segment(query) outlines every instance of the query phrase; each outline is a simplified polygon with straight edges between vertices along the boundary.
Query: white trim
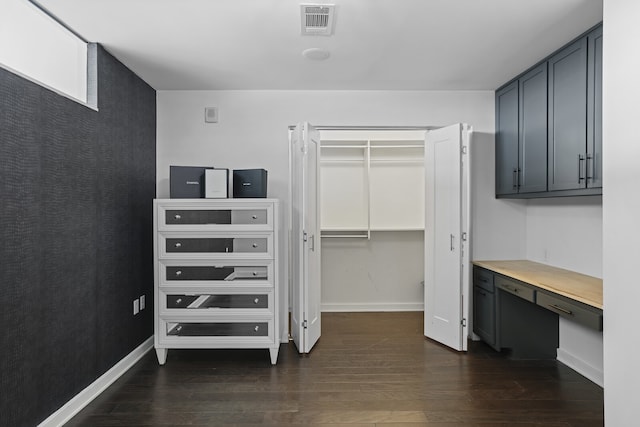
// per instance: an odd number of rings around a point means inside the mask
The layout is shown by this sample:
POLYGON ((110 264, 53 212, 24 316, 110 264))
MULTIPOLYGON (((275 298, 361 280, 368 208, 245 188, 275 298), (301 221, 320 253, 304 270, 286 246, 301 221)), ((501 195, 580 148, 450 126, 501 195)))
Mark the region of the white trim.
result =
POLYGON ((322 304, 321 309, 322 312, 390 312, 413 311, 424 311, 424 303, 332 303, 330 304, 322 304))
MULTIPOLYGON (((89 104, 89 103, 73 96, 61 90, 47 84, 26 74, 11 67, 1 62, 0 63, 0 68, 1 68, 24 79, 42 87, 47 90, 53 92, 58 95, 66 98, 94 111, 99 111, 97 107, 89 104)), ((87 86, 87 97, 89 88, 87 86)))
POLYGON ((604 388, 604 375, 603 371, 596 368, 586 362, 578 357, 558 347, 557 352, 557 360, 600 386, 604 388))
POLYGON ((125 373, 148 352, 153 349, 153 335, 145 341, 106 372, 65 404, 59 409, 37 426, 44 427, 62 426, 98 396, 115 381, 125 373))

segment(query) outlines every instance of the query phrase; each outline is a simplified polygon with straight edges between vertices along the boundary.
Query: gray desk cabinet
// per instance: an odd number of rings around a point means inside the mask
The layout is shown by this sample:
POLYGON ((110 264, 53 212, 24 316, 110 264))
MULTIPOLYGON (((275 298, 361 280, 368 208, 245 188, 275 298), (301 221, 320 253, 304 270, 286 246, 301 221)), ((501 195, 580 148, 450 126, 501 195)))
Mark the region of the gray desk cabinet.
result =
POLYGON ((473 290, 473 331, 484 341, 495 349, 499 351, 499 346, 496 340, 496 314, 495 299, 494 274, 486 270, 478 267, 474 267, 473 290))

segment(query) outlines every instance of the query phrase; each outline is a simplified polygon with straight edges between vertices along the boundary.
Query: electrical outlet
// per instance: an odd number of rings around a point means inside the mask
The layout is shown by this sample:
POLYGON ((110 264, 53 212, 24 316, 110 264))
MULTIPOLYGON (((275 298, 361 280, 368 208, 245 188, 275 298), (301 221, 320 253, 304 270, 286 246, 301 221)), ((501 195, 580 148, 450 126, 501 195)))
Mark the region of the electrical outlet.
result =
POLYGON ((139 313, 140 309, 139 303, 139 299, 135 299, 133 302, 133 314, 136 315, 139 313))
POLYGON ((144 310, 146 305, 145 300, 145 295, 141 295, 139 299, 140 301, 140 305, 139 303, 140 309, 140 311, 144 310))

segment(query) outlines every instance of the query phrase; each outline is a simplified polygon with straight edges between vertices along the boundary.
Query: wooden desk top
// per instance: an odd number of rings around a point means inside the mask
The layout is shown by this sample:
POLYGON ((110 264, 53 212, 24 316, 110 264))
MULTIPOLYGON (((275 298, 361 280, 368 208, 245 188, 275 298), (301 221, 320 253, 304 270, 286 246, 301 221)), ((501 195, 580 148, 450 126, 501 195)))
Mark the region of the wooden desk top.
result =
POLYGON ((525 260, 512 260, 510 261, 473 261, 473 264, 512 278, 589 305, 601 309, 603 308, 603 290, 602 279, 539 263, 525 260))

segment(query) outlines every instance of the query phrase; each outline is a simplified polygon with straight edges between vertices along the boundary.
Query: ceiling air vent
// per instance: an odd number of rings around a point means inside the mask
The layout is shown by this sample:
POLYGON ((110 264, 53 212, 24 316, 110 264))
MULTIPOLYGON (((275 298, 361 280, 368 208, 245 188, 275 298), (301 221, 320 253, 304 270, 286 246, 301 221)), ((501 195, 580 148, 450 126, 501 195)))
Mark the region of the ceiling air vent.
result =
POLYGON ((335 5, 333 4, 301 4, 301 29, 302 35, 331 35, 333 28, 335 5))

